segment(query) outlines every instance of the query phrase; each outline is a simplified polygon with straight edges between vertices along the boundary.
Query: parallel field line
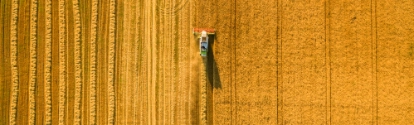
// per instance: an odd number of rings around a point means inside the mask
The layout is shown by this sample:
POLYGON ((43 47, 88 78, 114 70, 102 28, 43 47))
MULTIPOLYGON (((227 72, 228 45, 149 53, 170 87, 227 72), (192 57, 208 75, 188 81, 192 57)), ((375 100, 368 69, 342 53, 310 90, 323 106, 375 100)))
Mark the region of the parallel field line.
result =
POLYGON ((161 46, 162 50, 159 52, 162 54, 160 58, 161 59, 162 67, 162 84, 160 89, 162 90, 162 95, 160 96, 162 99, 162 113, 160 113, 161 117, 162 120, 160 124, 165 124, 166 122, 165 116, 166 112, 166 97, 165 93, 166 79, 166 68, 167 68, 165 64, 166 60, 165 52, 167 47, 166 46, 166 34, 167 32, 165 27, 166 23, 165 18, 165 5, 166 5, 165 0, 162 2, 164 6, 162 6, 161 10, 164 10, 164 11, 161 11, 161 15, 162 15, 160 20, 160 24, 162 28, 161 32, 162 36, 161 46))
POLYGON ((58 120, 60 125, 63 125, 65 121, 65 105, 66 81, 66 59, 65 55, 66 53, 65 48, 66 50, 65 39, 66 30, 65 21, 65 0, 59 0, 59 120, 58 120))
POLYGON ((134 113, 134 119, 139 120, 134 122, 136 123, 140 123, 138 122, 142 120, 138 117, 140 113, 141 115, 141 110, 140 110, 138 105, 137 107, 140 98, 142 97, 141 94, 142 91, 140 87, 140 72, 139 74, 140 69, 139 64, 141 64, 140 59, 139 61, 140 56, 141 55, 137 53, 140 51, 139 45, 140 46, 141 42, 139 38, 140 34, 141 36, 139 28, 140 24, 140 19, 139 17, 141 16, 139 12, 141 11, 140 8, 141 10, 140 6, 135 7, 137 8, 135 12, 137 14, 135 17, 135 21, 137 21, 136 25, 135 26, 135 30, 134 32, 136 33, 134 37, 135 37, 135 45, 134 58, 135 66, 133 70, 134 70, 134 75, 137 77, 134 77, 134 88, 137 93, 133 95, 134 99, 133 101, 134 113))
MULTIPOLYGON (((175 47, 176 45, 172 43, 175 41, 176 36, 177 35, 172 33, 171 36, 172 36, 172 40, 170 40, 171 50, 171 57, 172 63, 171 61, 172 67, 172 77, 171 82, 172 80, 171 87, 170 103, 171 107, 171 123, 176 123, 175 118, 176 113, 175 110, 176 105, 174 99, 176 95, 175 89, 176 77, 176 66, 175 61, 176 63, 175 56, 175 47)), ((175 30, 174 26, 175 22, 175 20, 173 20, 175 15, 172 13, 167 13, 170 14, 170 25, 171 27, 170 32, 174 32, 175 30)), ((175 0, 171 0, 170 7, 169 6, 169 11, 172 12, 174 11, 175 0)))
POLYGON ((82 62, 81 43, 81 28, 80 17, 79 0, 73 0, 74 21, 74 28, 75 49, 75 75, 75 95, 74 114, 74 124, 81 124, 81 109, 80 111, 81 105, 81 100, 82 82, 83 84, 82 77, 82 62))
POLYGON ((110 16, 109 23, 109 43, 108 48, 109 46, 108 59, 108 104, 108 124, 114 124, 115 110, 115 93, 114 82, 115 58, 115 22, 116 18, 115 13, 115 0, 110 0, 110 13, 109 18, 110 16))
POLYGON ((156 33, 157 29, 156 24, 156 6, 157 0, 152 0, 151 4, 150 4, 152 16, 151 14, 152 20, 150 21, 152 25, 150 26, 152 31, 150 38, 151 51, 152 75, 151 73, 152 81, 151 80, 152 88, 152 113, 152 120, 151 124, 156 124, 157 119, 156 118, 156 113, 157 115, 156 108, 157 104, 156 97, 156 85, 158 81, 157 80, 157 60, 156 56, 157 48, 156 49, 157 43, 157 37, 156 33))
POLYGON ((147 93, 147 113, 148 113, 147 117, 147 124, 152 123, 152 113, 151 108, 152 104, 151 95, 152 94, 150 90, 151 86, 152 83, 150 78, 151 72, 150 70, 153 68, 151 68, 150 57, 152 56, 148 55, 152 52, 147 52, 151 50, 149 44, 149 38, 150 33, 149 26, 150 18, 148 13, 149 9, 148 10, 149 5, 149 1, 144 1, 144 17, 144 38, 145 48, 146 54, 145 52, 146 58, 145 60, 147 67, 146 69, 147 71, 145 75, 147 80, 147 85, 146 89, 147 93))
MULTIPOLYGON (((177 105, 178 105, 177 108, 178 112, 177 113, 177 119, 180 121, 177 121, 177 124, 182 124, 182 121, 184 121, 183 114, 183 105, 182 96, 183 87, 182 83, 183 77, 183 68, 182 55, 183 55, 181 42, 177 42, 177 41, 181 41, 183 37, 181 33, 182 27, 181 13, 177 13, 182 11, 177 11, 176 13, 175 9, 172 13, 172 14, 177 15, 177 22, 176 22, 178 26, 175 32, 177 33, 178 37, 176 41, 174 42, 178 43, 174 45, 176 45, 178 49, 177 50, 178 56, 177 60, 178 66, 178 72, 177 76, 178 80, 178 86, 177 84, 178 94, 177 99, 174 101, 178 102, 177 105)), ((176 4, 175 6, 177 6, 176 4)))
MULTIPOLYGON (((130 36, 131 30, 131 13, 128 13, 125 15, 127 24, 126 27, 126 45, 125 52, 126 50, 125 58, 126 56, 125 62, 126 60, 126 66, 124 71, 126 72, 125 74, 126 78, 126 82, 125 87, 126 85, 125 94, 125 110, 126 108, 125 115, 125 123, 123 124, 127 124, 129 121, 129 111, 131 110, 129 106, 129 101, 130 103, 131 98, 129 98, 130 89, 129 86, 131 81, 129 77, 130 73, 129 71, 130 63, 130 55, 131 47, 130 42, 132 41, 130 36)), ((129 2, 125 5, 127 5, 125 13, 126 12, 130 12, 130 11, 132 4, 136 4, 135 3, 131 3, 131 0, 125 0, 129 2)))
POLYGON ((92 0, 92 12, 91 17, 92 15, 91 22, 91 30, 90 53, 90 79, 90 99, 89 101, 90 105, 89 120, 89 124, 96 124, 96 109, 97 111, 96 102, 96 94, 97 90, 96 86, 97 82, 97 75, 96 71, 97 63, 97 55, 96 51, 97 47, 96 43, 97 37, 97 28, 98 8, 98 0, 92 0))
POLYGON ((137 50, 136 49, 137 43, 136 39, 137 37, 136 26, 138 25, 137 22, 137 6, 140 4, 134 3, 131 7, 130 12, 135 12, 130 15, 130 20, 131 22, 129 35, 130 35, 129 41, 130 43, 131 44, 129 49, 128 50, 129 55, 128 60, 128 72, 129 72, 128 76, 130 81, 128 87, 129 93, 132 98, 129 102, 128 100, 128 107, 131 108, 128 113, 130 122, 131 124, 131 122, 135 124, 136 122, 136 120, 130 120, 135 118, 136 106, 135 107, 136 93, 135 95, 136 89, 136 78, 140 76, 135 76, 136 63, 136 59, 135 58, 137 50))
POLYGON ((123 93, 123 78, 122 74, 123 70, 122 71, 123 60, 122 62, 123 54, 123 47, 122 45, 124 40, 123 39, 123 32, 124 22, 123 20, 124 16, 124 11, 123 9, 124 5, 124 1, 116 1, 116 14, 120 16, 116 16, 116 41, 115 60, 116 60, 115 65, 115 69, 116 67, 115 73, 116 77, 115 78, 116 82, 115 87, 115 95, 116 93, 115 101, 116 99, 115 108, 115 119, 116 123, 114 124, 122 124, 123 119, 123 107, 124 109, 123 102, 123 95, 124 97, 123 93))
POLYGON ((18 93, 19 83, 19 78, 17 62, 17 52, 18 54, 17 45, 17 23, 19 7, 18 0, 13 0, 12 3, 12 8, 10 30, 10 39, 11 37, 10 46, 11 74, 11 92, 10 105, 9 124, 14 125, 16 124, 17 110, 18 93))
POLYGON ((51 73, 52 63, 52 10, 51 12, 52 6, 52 1, 50 0, 46 0, 45 14, 46 18, 46 23, 45 42, 45 49, 46 57, 44 67, 45 67, 44 71, 45 91, 45 123, 46 125, 50 125, 52 122, 52 97, 51 90, 52 92, 51 85, 51 73))
POLYGON ((37 0, 33 0, 31 1, 30 18, 30 63, 29 65, 30 65, 29 71, 30 69, 29 76, 29 124, 35 124, 36 110, 36 102, 35 95, 37 75, 36 76, 37 70, 37 22, 37 5, 38 1, 37 0))
POLYGON ((126 68, 128 67, 128 53, 129 29, 129 17, 127 17, 131 14, 129 12, 130 4, 129 0, 125 0, 124 5, 124 10, 125 14, 123 19, 124 21, 124 33, 123 54, 124 54, 122 58, 123 62, 123 65, 122 70, 124 71, 122 76, 124 85, 123 86, 123 92, 121 93, 124 93, 123 100, 124 109, 123 113, 125 114, 122 114, 124 119, 123 120, 123 124, 127 124, 128 114, 127 116, 128 108, 127 106, 128 102, 128 90, 127 92, 128 86, 127 88, 128 82, 128 73, 126 68))

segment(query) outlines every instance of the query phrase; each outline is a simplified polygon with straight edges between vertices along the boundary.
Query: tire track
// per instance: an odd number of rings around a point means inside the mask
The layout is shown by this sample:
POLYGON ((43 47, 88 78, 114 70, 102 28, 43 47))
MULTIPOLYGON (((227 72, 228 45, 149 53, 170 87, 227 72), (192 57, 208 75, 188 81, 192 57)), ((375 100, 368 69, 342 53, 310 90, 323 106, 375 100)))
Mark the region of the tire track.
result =
POLYGON ((115 13, 116 8, 115 7, 115 0, 110 0, 110 5, 109 18, 109 49, 108 56, 109 54, 108 65, 108 90, 109 92, 108 97, 109 95, 108 102, 108 124, 114 124, 115 108, 115 93, 114 84, 115 56, 115 23, 116 18, 115 13))
POLYGON ((36 91, 36 86, 37 74, 36 76, 37 70, 37 8, 37 0, 33 0, 31 1, 30 18, 30 59, 29 86, 29 124, 35 124, 36 114, 35 116, 36 110, 36 101, 35 97, 36 91))
POLYGON ((11 4, 12 4, 11 9, 11 15, 10 34, 10 40, 11 38, 10 45, 10 50, 11 70, 11 94, 11 98, 10 103, 11 101, 10 107, 9 122, 11 125, 15 125, 16 124, 17 106, 18 97, 19 91, 18 93, 19 83, 19 77, 17 63, 17 52, 18 54, 17 45, 17 24, 19 8, 18 0, 13 0, 11 4))
POLYGON ((74 22, 74 37, 75 45, 74 43, 75 55, 75 93, 74 112, 74 123, 72 124, 81 124, 81 102, 82 96, 81 98, 82 92, 82 82, 83 84, 82 77, 82 62, 81 43, 81 29, 80 16, 79 1, 77 0, 73 0, 73 4, 74 22))
POLYGON ((98 8, 98 0, 92 0, 92 13, 91 26, 91 30, 90 53, 90 79, 89 77, 90 83, 89 89, 90 94, 89 105, 90 110, 89 113, 89 124, 96 124, 96 109, 97 111, 96 102, 96 95, 97 89, 96 91, 97 77, 96 69, 97 65, 97 56, 96 52, 97 48, 96 42, 97 38, 97 28, 98 8))
POLYGON ((51 0, 46 0, 45 15, 46 19, 45 22, 46 26, 45 37, 45 62, 44 71, 45 93, 45 123, 46 125, 50 125, 52 122, 52 89, 51 85, 52 79, 52 53, 52 4, 51 0))
POLYGON ((63 0, 59 0, 59 124, 62 125, 65 123, 65 106, 66 98, 65 100, 66 94, 66 80, 67 82, 66 75, 66 55, 65 57, 66 51, 66 43, 65 39, 66 35, 65 16, 65 1, 63 0))

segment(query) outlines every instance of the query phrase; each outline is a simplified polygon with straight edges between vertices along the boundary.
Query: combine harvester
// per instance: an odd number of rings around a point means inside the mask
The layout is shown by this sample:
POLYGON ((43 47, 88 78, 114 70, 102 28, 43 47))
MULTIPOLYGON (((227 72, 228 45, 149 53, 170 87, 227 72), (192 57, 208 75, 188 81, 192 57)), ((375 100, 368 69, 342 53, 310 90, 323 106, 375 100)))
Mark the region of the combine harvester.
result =
POLYGON ((194 28, 193 30, 193 34, 195 35, 197 35, 195 36, 199 38, 200 45, 199 43, 200 47, 200 56, 204 58, 208 57, 207 56, 208 48, 209 43, 208 45, 209 38, 208 35, 215 35, 215 29, 203 28, 194 28))

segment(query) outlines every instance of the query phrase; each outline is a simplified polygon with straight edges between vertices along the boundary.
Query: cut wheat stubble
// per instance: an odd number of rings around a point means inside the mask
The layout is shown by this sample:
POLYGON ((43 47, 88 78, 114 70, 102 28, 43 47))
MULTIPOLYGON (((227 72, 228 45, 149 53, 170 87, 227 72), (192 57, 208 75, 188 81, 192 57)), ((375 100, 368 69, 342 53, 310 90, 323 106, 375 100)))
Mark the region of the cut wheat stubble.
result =
POLYGON ((11 72, 12 81, 11 94, 11 100, 9 116, 10 116, 9 123, 12 125, 16 124, 17 107, 18 91, 19 83, 17 61, 17 35, 17 27, 18 9, 19 11, 18 4, 18 0, 13 0, 12 3, 12 8, 10 30, 10 35, 11 41, 10 48, 11 72))

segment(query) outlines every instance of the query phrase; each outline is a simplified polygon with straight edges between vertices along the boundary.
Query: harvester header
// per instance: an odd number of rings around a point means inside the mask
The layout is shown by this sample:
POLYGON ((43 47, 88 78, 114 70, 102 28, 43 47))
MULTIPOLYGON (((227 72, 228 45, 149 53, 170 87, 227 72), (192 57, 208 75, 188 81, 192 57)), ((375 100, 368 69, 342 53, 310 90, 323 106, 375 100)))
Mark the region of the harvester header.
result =
POLYGON ((206 35, 215 35, 215 29, 209 28, 194 28, 193 31, 194 34, 197 34, 195 33, 199 34, 203 31, 204 31, 208 34, 206 35))

